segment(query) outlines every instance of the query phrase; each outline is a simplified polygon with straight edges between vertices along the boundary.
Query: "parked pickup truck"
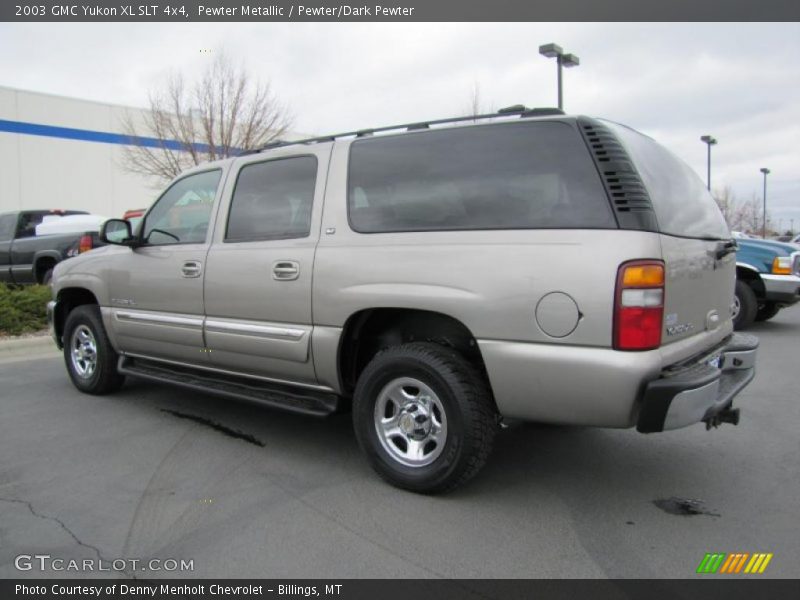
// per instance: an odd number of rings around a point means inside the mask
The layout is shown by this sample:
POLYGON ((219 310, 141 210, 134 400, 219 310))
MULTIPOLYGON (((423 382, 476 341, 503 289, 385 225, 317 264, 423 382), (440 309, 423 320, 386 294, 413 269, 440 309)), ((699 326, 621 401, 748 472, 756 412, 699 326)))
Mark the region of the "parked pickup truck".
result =
POLYGON ((737 238, 739 249, 736 254, 737 279, 735 292, 734 327, 739 330, 747 328, 755 321, 763 321, 771 319, 783 308, 796 304, 800 299, 800 245, 763 239, 737 238))
POLYGON ((66 233, 38 235, 36 228, 50 220, 76 215, 89 215, 84 211, 60 210, 29 210, 16 212, 0 213, 0 283, 23 284, 49 284, 54 267, 62 260, 97 246, 99 242, 97 226, 93 232, 83 230, 66 233))
POLYGON ((57 265, 48 317, 72 384, 87 394, 111 394, 128 375, 183 386, 189 394, 212 393, 318 416, 351 407, 355 437, 377 474, 399 487, 429 493, 449 490, 475 475, 487 459, 503 420, 520 420, 660 432, 702 423, 708 428, 740 419, 734 399, 754 377, 758 339, 731 331, 736 244, 716 204, 695 172, 651 138, 612 122, 523 107, 482 118, 448 119, 276 144, 238 157, 201 165, 180 175, 161 195, 135 230, 124 220, 107 220, 101 233, 108 245, 57 265))

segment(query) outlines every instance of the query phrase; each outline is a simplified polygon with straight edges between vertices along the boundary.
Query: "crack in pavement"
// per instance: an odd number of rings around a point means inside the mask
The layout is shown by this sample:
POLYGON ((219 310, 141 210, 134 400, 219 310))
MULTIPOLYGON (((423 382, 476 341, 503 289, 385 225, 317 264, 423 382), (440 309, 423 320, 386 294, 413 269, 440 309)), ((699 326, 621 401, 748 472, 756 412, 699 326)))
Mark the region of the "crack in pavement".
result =
MULTIPOLYGON (((34 508, 31 502, 23 500, 10 498, 0 497, 0 502, 19 504, 26 506, 32 515, 43 520, 52 521, 58 524, 64 532, 65 532, 80 546, 88 549, 94 552, 100 561, 112 562, 105 558, 97 547, 82 541, 62 520, 57 517, 40 513, 34 508)), ((124 573, 129 575, 131 578, 136 579, 135 574, 126 570, 124 573)))

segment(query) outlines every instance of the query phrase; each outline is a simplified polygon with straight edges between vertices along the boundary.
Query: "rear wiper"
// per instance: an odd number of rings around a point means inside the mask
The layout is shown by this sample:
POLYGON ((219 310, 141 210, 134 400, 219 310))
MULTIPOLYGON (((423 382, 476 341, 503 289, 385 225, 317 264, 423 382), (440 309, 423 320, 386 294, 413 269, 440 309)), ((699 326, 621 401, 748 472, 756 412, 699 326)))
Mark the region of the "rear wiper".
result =
POLYGON ((738 249, 738 245, 735 239, 731 239, 726 241, 722 241, 718 243, 715 252, 715 257, 717 261, 721 259, 729 254, 736 252, 738 249))

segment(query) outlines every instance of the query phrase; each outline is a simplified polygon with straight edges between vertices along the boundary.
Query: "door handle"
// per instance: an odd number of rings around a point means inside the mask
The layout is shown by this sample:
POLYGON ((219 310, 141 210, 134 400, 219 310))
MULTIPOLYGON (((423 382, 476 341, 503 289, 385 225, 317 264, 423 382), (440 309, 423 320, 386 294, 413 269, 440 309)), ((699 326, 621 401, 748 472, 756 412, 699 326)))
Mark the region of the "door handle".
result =
POLYGON ((273 279, 280 281, 285 281, 296 280, 299 276, 299 264, 294 261, 278 261, 273 264, 273 279))
POLYGON ((196 278, 200 276, 202 271, 202 266, 201 262, 197 261, 187 261, 183 263, 181 268, 182 276, 185 278, 196 278))

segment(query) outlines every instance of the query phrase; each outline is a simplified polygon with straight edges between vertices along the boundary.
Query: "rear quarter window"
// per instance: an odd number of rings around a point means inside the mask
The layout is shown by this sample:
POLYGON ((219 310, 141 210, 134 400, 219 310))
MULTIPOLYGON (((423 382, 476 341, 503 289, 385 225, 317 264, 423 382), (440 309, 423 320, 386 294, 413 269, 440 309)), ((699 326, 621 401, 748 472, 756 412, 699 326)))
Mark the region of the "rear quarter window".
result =
POLYGON ((355 231, 366 233, 447 230, 566 228, 616 228, 616 223, 603 187, 586 147, 577 130, 568 123, 549 121, 486 125, 423 132, 358 140, 351 144, 348 185, 348 205, 350 224, 355 231))
POLYGON ((692 169, 668 150, 647 136, 627 127, 614 123, 603 121, 615 134, 627 151, 647 188, 661 233, 682 237, 705 239, 729 239, 731 235, 724 218, 704 183, 692 169))

